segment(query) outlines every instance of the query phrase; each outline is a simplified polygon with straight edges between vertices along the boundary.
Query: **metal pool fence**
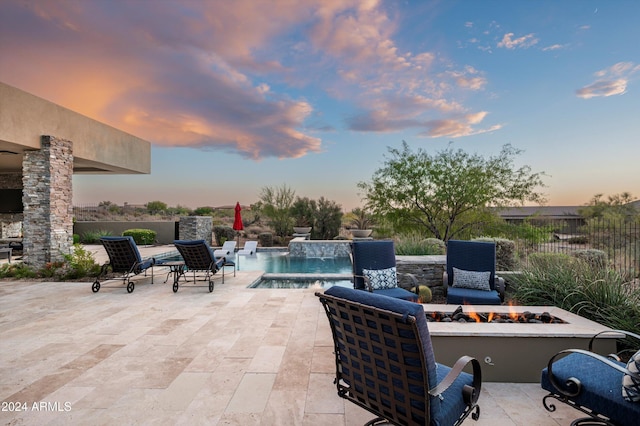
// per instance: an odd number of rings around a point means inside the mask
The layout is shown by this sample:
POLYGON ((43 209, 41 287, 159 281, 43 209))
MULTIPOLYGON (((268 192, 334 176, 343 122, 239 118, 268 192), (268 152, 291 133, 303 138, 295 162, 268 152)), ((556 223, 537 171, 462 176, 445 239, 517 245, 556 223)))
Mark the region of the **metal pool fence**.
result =
POLYGON ((464 235, 457 236, 461 239, 469 239, 481 237, 497 237, 504 238, 514 241, 516 248, 516 255, 521 265, 527 265, 530 253, 563 253, 570 254, 579 250, 595 249, 606 253, 608 262, 611 267, 621 272, 627 273, 634 277, 640 277, 640 219, 636 218, 630 220, 582 219, 548 220, 538 219, 515 224, 511 223, 488 226, 477 226, 464 235))

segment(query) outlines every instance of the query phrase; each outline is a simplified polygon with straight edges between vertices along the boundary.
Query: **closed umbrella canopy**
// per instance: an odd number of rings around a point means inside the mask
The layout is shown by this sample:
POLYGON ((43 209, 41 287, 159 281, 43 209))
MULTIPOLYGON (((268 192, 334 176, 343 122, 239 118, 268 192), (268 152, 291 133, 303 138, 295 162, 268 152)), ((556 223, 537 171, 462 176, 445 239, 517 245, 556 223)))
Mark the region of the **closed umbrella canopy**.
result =
POLYGON ((235 207, 235 215, 234 220, 233 229, 237 231, 243 230, 243 225, 241 215, 241 207, 239 203, 238 201, 235 207))

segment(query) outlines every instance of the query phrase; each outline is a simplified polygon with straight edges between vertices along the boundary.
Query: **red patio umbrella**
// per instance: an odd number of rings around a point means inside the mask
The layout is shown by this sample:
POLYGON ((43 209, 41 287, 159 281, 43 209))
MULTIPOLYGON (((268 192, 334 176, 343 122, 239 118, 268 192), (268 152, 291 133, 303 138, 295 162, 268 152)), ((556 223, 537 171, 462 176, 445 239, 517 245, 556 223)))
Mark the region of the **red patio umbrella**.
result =
MULTIPOLYGON (((235 214, 234 219, 233 228, 235 231, 239 231, 243 230, 243 225, 240 211, 242 210, 240 205, 238 201, 235 207, 235 214)), ((239 244, 239 232, 237 232, 238 246, 239 244)))

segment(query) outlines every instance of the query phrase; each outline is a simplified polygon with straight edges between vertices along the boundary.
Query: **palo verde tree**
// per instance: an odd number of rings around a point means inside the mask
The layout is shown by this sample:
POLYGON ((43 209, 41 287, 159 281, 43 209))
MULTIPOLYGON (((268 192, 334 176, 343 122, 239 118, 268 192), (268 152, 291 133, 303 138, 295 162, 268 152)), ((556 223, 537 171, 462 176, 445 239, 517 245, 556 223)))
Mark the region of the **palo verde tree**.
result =
POLYGON ((520 204, 526 201, 542 202, 543 198, 536 188, 544 186, 542 180, 543 173, 532 173, 529 166, 514 167, 514 158, 522 152, 509 145, 504 145, 499 155, 485 158, 477 154, 470 154, 462 150, 454 150, 450 147, 433 155, 419 149, 414 153, 404 141, 401 149, 389 148, 389 155, 385 159, 383 167, 375 171, 371 181, 357 183, 368 209, 392 223, 397 230, 411 228, 445 241, 462 234, 465 230, 493 218, 490 207, 503 207, 520 204))
POLYGON ((295 196, 295 191, 283 183, 280 187, 274 187, 266 186, 261 189, 260 200, 262 204, 262 211, 269 220, 271 226, 274 230, 275 234, 282 237, 288 235, 290 230, 293 225, 293 220, 290 214, 291 209, 293 205, 295 196))

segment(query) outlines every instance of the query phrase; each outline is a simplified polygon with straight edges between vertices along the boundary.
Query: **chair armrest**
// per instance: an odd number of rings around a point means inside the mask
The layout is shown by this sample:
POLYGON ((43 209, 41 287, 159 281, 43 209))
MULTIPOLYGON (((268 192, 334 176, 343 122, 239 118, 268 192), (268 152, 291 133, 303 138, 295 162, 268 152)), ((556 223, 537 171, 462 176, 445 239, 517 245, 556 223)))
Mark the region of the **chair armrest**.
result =
POLYGON ((373 290, 371 286, 370 281, 368 277, 363 275, 354 275, 354 277, 362 278, 365 284, 366 290, 370 292, 373 292, 373 290))
POLYGON ((573 353, 577 353, 588 356, 596 360, 613 369, 630 376, 636 380, 640 380, 640 374, 631 371, 606 357, 587 350, 577 349, 566 349, 555 354, 549 361, 547 368, 549 381, 560 394, 566 397, 574 397, 580 394, 582 385, 579 379, 574 377, 568 378, 566 382, 561 385, 557 382, 555 377, 553 374, 553 364, 557 358, 563 357, 567 354, 573 353))
POLYGON ((505 293, 505 282, 503 278, 496 275, 495 278, 495 288, 498 292, 502 301, 504 301, 505 293))
POLYGON ((473 386, 465 385, 463 389, 463 398, 466 405, 469 406, 475 405, 480 395, 482 382, 481 367, 479 362, 474 358, 470 356, 461 356, 449 372, 437 386, 428 391, 431 396, 439 396, 451 386, 467 364, 471 363, 473 370, 473 386))
POLYGON ((411 281, 412 286, 409 288, 413 288, 415 290, 414 293, 418 295, 420 294, 419 291, 419 283, 417 277, 412 273, 405 273, 399 274, 400 273, 397 274, 398 280, 398 287, 400 287, 399 283, 401 275, 403 277, 408 277, 411 281))

